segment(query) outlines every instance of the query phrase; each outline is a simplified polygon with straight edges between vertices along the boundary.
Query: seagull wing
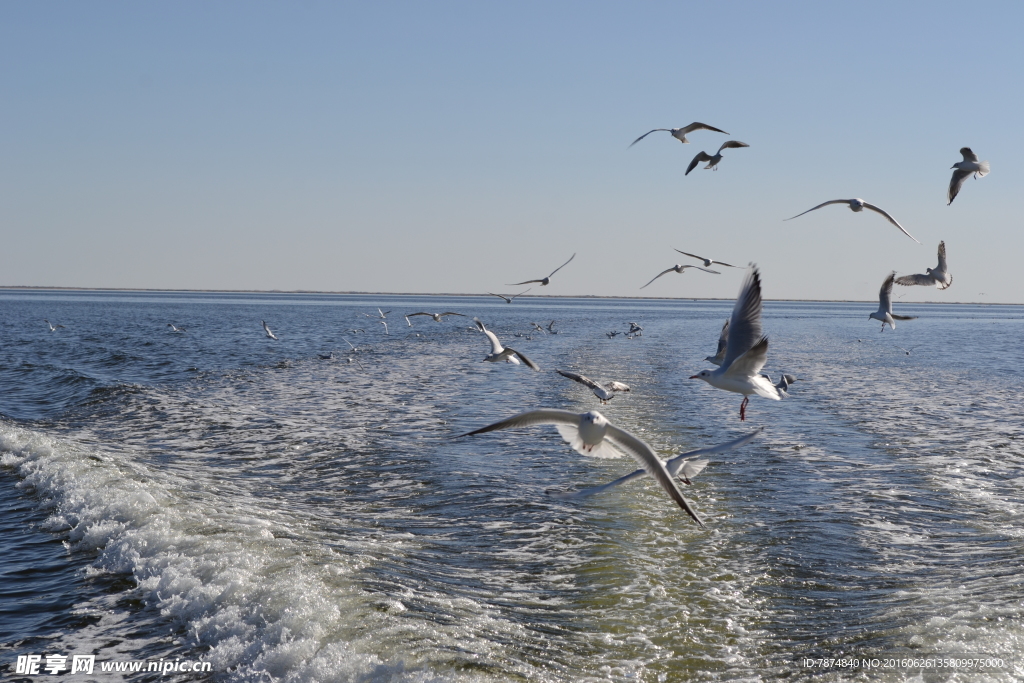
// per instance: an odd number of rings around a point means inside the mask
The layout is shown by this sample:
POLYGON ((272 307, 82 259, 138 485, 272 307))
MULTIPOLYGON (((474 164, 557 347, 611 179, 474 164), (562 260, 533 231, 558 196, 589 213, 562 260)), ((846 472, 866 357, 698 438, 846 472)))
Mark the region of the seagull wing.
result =
POLYGON ((443 312, 445 313, 441 313, 438 315, 442 317, 447 316, 451 316, 453 315, 455 316, 468 317, 463 314, 462 314, 455 312, 443 312))
POLYGON ((759 272, 756 266, 752 266, 739 294, 730 319, 726 351, 721 367, 727 368, 737 359, 753 347, 762 337, 762 309, 761 286, 759 272))
POLYGON ((727 132, 700 122, 694 122, 689 125, 681 129, 684 135, 697 130, 706 130, 727 134, 727 132))
POLYGON ((895 271, 892 271, 883 283, 879 292, 879 301, 880 311, 892 313, 892 307, 891 296, 895 275, 895 271))
POLYGON ((738 141, 733 140, 729 140, 722 144, 717 152, 720 153, 723 149, 730 148, 736 148, 749 147, 749 144, 738 141))
POLYGON ((561 425, 570 426, 578 429, 580 422, 580 418, 578 414, 567 411, 551 409, 542 409, 519 414, 507 419, 464 434, 458 435, 461 437, 505 429, 534 426, 535 425, 561 425))
POLYGON ((506 301, 507 303, 511 303, 512 299, 503 295, 497 294, 492 293, 488 292, 490 295, 499 297, 506 301))
POLYGON ((647 133, 643 134, 631 143, 630 147, 631 147, 643 139, 651 133, 659 131, 671 132, 671 129, 653 129, 647 133))
POLYGON ((700 526, 705 526, 690 504, 684 497, 663 463, 649 446, 638 438, 627 432, 609 424, 606 431, 605 438, 623 450, 637 461, 649 475, 653 477, 672 499, 700 526))
MULTIPOLYGON (((512 353, 524 362, 530 368, 535 371, 540 371, 541 368, 528 358, 520 352, 515 350, 510 347, 505 347, 504 350, 512 353)), ((496 342, 496 337, 495 339, 492 343, 496 342)))
POLYGON ((951 179, 947 194, 947 205, 951 204, 959 192, 966 179, 974 172, 969 170, 954 169, 951 179))
POLYGON ((498 340, 495 334, 486 328, 482 322, 477 318, 473 318, 479 328, 487 337, 490 341, 493 354, 501 353, 504 349, 498 340))
POLYGON ((970 162, 979 163, 979 157, 968 147, 964 147, 960 149, 960 153, 961 153, 965 162, 970 162))
POLYGON ((721 274, 720 272, 699 266, 692 265, 686 267, 691 267, 696 268, 705 272, 711 273, 714 274, 721 274))
POLYGON ((899 285, 906 286, 922 285, 923 286, 933 286, 937 283, 933 276, 926 274, 912 274, 895 278, 894 282, 899 285))
POLYGON ((677 252, 690 257, 703 261, 710 260, 703 257, 686 252, 677 249, 673 249, 677 252))
POLYGON ((528 288, 528 289, 516 294, 511 297, 511 299, 517 298, 519 296, 523 295, 528 292, 532 290, 532 288, 528 288))
POLYGON ((724 359, 727 347, 730 322, 728 318, 723 325, 720 335, 715 356, 705 359, 717 365, 721 365, 724 359))
POLYGON ((838 199, 825 202, 792 217, 784 220, 791 220, 828 205, 835 204, 845 204, 849 205, 849 200, 843 199, 838 199))
POLYGON ((408 314, 404 317, 419 316, 429 316, 433 317, 431 313, 423 312, 418 312, 414 313, 408 314))
POLYGON ((686 171, 684 175, 688 175, 700 162, 709 161, 713 158, 705 152, 701 151, 695 156, 688 166, 686 171))
POLYGON ((758 342, 745 353, 735 359, 732 363, 727 365, 723 376, 742 377, 749 377, 756 378, 764 367, 767 359, 768 341, 767 337, 762 337, 758 342))
POLYGON ((563 376, 586 386, 592 390, 603 388, 596 382, 582 375, 556 369, 557 373, 563 376))
POLYGON ((885 216, 891 223, 897 227, 906 235, 919 244, 921 243, 902 227, 892 216, 882 209, 876 206, 866 202, 863 203, 864 207, 885 216))
POLYGON ((341 337, 351 348, 353 351, 357 351, 357 348, 349 341, 345 338, 341 337))
POLYGON ((764 427, 728 442, 710 447, 695 450, 683 453, 668 460, 665 464, 667 469, 671 474, 676 475, 689 458, 693 458, 699 456, 715 454, 731 450, 747 444, 762 432, 764 427))
POLYGON ((507 283, 506 287, 507 286, 519 286, 524 284, 537 283, 542 283, 544 279, 534 279, 536 280, 531 280, 518 283, 507 283))
POLYGON ((946 252, 944 241, 940 241, 938 248, 937 254, 938 258, 938 265, 937 270, 945 273, 947 269, 946 252))
POLYGON ((553 271, 552 272, 548 277, 549 278, 551 277, 560 270, 566 266, 570 262, 571 262, 574 258, 576 254, 575 252, 567 261, 553 271))
POLYGON ((609 381, 605 386, 608 390, 620 392, 630 392, 631 390, 629 386, 621 382, 615 381, 609 381))
POLYGON ((675 270, 674 266, 660 273, 656 276, 653 279, 639 289, 642 289, 648 286, 656 280, 665 274, 671 272, 675 270))

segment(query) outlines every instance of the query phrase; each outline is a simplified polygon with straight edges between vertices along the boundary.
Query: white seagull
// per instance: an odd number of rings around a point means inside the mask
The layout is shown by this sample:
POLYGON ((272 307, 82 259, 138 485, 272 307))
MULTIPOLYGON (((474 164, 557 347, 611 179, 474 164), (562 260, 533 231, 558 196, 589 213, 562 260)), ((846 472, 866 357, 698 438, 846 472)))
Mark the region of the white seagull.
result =
POLYGON ((387 314, 392 312, 391 311, 383 312, 379 307, 377 316, 370 314, 363 313, 364 316, 372 318, 376 318, 385 319, 387 314))
POLYGON ((488 294, 502 298, 506 303, 511 304, 513 299, 526 293, 533 288, 529 288, 522 292, 515 294, 510 297, 508 297, 499 294, 495 294, 488 292, 488 294))
POLYGON ((684 175, 688 175, 698 164, 705 161, 710 162, 703 168, 717 170, 717 166, 722 158, 722 150, 728 148, 738 148, 749 147, 749 144, 733 140, 729 140, 722 144, 714 156, 710 155, 703 151, 699 152, 690 163, 684 175))
POLYGON ((953 279, 947 268, 946 253, 944 241, 940 241, 938 248, 938 266, 934 269, 930 268, 926 268, 926 274, 916 274, 899 277, 895 279, 895 283, 900 285, 907 286, 919 285, 928 286, 935 285, 938 289, 943 290, 951 286, 953 279))
POLYGON ((277 340, 277 338, 268 326, 265 321, 261 321, 267 337, 272 339, 277 340))
POLYGON ((725 356, 727 346, 730 322, 728 318, 723 325, 719 336, 717 349, 715 355, 705 357, 705 360, 719 366, 721 366, 725 356))
MULTIPOLYGON (((689 460, 688 458, 725 452, 747 444, 762 432, 764 427, 729 442, 710 447, 689 451, 665 461, 665 467, 672 476, 677 476, 687 485, 691 485, 691 479, 701 472, 708 464, 709 460, 689 460)), ((549 493, 552 497, 560 499, 570 499, 586 497, 612 488, 627 482, 648 475, 642 468, 609 483, 599 486, 566 493, 549 493)))
POLYGON ((55 332, 57 328, 65 328, 65 326, 61 324, 59 324, 55 325, 49 322, 48 320, 44 319, 44 322, 46 322, 51 332, 55 332))
POLYGON ((948 200, 947 205, 951 204, 959 192, 966 179, 974 173, 975 178, 983 177, 990 172, 990 163, 986 161, 980 162, 978 157, 968 146, 960 149, 964 161, 955 163, 951 168, 955 169, 951 179, 947 194, 948 200))
POLYGON ((740 410, 740 419, 745 421, 745 409, 751 393, 774 400, 782 400, 782 395, 777 387, 760 373, 767 360, 768 339, 762 335, 762 306, 760 276, 756 266, 752 265, 735 304, 729 326, 726 352, 720 367, 715 370, 703 370, 689 379, 702 379, 714 387, 744 395, 740 410))
POLYGON ((630 392, 630 387, 622 382, 614 381, 610 381, 604 384, 600 384, 582 375, 556 369, 557 373, 565 377, 573 380, 591 389, 595 396, 599 398, 602 404, 606 404, 614 397, 616 392, 630 392))
POLYGON ((627 332, 627 334, 642 336, 643 328, 635 322, 629 322, 630 329, 627 332))
POLYGON ((663 271, 657 275, 650 281, 639 289, 645 288, 662 276, 670 272, 683 273, 686 268, 696 268, 703 271, 715 274, 722 274, 718 271, 712 270, 698 266, 692 265, 681 265, 678 264, 663 271))
POLYGON ((173 333, 174 332, 186 332, 186 328, 180 328, 174 325, 175 324, 168 323, 167 327, 171 327, 173 333))
POLYGON ((689 125, 681 128, 669 129, 654 129, 642 135, 631 143, 630 148, 651 133, 661 131, 668 132, 682 143, 687 145, 690 141, 686 137, 687 134, 699 130, 706 130, 727 134, 727 132, 709 125, 697 122, 694 122, 689 125))
POLYGON ((577 452, 594 457, 619 457, 616 447, 626 452, 638 462, 647 474, 653 477, 672 499, 702 527, 703 523, 689 503, 683 496, 666 466, 648 445, 635 436, 614 426, 600 413, 595 411, 579 414, 561 410, 543 409, 520 414, 508 419, 462 435, 467 436, 503 429, 546 424, 555 425, 563 439, 571 444, 577 452))
POLYGON ((881 331, 884 331, 885 325, 889 324, 891 329, 895 330, 895 320, 909 320, 916 319, 916 317, 894 315, 892 312, 892 305, 891 296, 895 274, 895 270, 886 278, 881 287, 879 293, 879 307, 877 311, 869 314, 869 319, 875 319, 882 322, 881 331))
POLYGON ((405 315, 406 318, 423 315, 432 317, 435 322, 441 322, 443 317, 448 316, 456 316, 467 317, 463 314, 453 312, 435 313, 420 312, 405 315))
POLYGON ((494 333, 487 329, 484 325, 478 318, 473 318, 479 329, 486 335, 490 342, 491 346, 491 353, 483 359, 486 362, 498 362, 503 360, 513 364, 519 364, 520 359, 529 367, 537 372, 541 368, 521 353, 511 348, 502 346, 494 333))
POLYGON ((540 283, 540 286, 545 286, 549 284, 550 278, 562 268, 574 259, 576 254, 574 253, 569 260, 557 268, 548 276, 542 279, 530 280, 519 283, 512 283, 507 286, 515 286, 533 283, 540 283))
POLYGON ((385 334, 388 335, 390 334, 388 328, 386 321, 382 320, 378 321, 383 325, 385 330, 385 334))
POLYGON ((705 268, 709 268, 713 265, 717 264, 718 265, 735 268, 740 268, 740 267, 703 257, 676 249, 673 249, 677 252, 702 261, 705 268))
POLYGON ((882 209, 863 200, 858 198, 851 199, 838 199, 825 202, 793 217, 784 220, 791 220, 810 212, 831 204, 847 204, 852 211, 857 212, 861 212, 865 208, 878 213, 886 218, 906 235, 920 244, 921 243, 902 227, 892 216, 882 209))

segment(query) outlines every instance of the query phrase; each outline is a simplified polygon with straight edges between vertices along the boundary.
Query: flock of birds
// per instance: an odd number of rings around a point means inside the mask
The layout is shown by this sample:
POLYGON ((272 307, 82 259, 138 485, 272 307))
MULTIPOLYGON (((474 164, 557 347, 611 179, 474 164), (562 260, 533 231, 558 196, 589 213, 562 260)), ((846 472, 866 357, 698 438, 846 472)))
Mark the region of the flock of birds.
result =
MULTIPOLYGON (((684 453, 664 461, 639 437, 615 426, 596 409, 580 414, 562 410, 544 409, 525 412, 459 436, 471 436, 499 430, 553 424, 563 439, 577 452, 592 457, 619 457, 623 452, 634 458, 641 468, 608 484, 569 493, 552 494, 565 499, 591 495, 648 475, 699 525, 705 525, 690 502, 684 497, 678 484, 690 485, 692 480, 707 464, 708 460, 692 460, 694 456, 719 453, 742 446, 757 436, 760 429, 723 444, 684 453)), ((784 373, 776 383, 762 371, 767 361, 768 338, 763 335, 761 277, 757 267, 751 263, 730 316, 721 329, 715 354, 704 359, 718 367, 690 376, 717 389, 741 394, 740 419, 744 420, 751 395, 778 401, 787 396, 790 385, 798 378, 784 373)), ((895 271, 886 276, 879 293, 879 308, 868 316, 895 330, 895 321, 915 318, 892 313, 892 285, 931 286, 946 290, 953 282, 948 269, 944 242, 938 243, 938 266, 923 273, 896 277, 895 271)), ((518 350, 503 345, 479 318, 473 318, 477 330, 483 333, 490 346, 484 362, 522 364, 537 372, 541 367, 518 350)), ((989 161, 980 161, 969 147, 960 150, 964 160, 955 164, 946 199, 951 204, 969 176, 982 177, 990 172, 989 161)), ((556 369, 557 374, 589 388, 603 405, 631 387, 614 379, 601 383, 580 374, 556 369)), ((786 221, 834 204, 846 204, 853 212, 871 211, 879 214, 914 241, 920 243, 887 211, 858 198, 828 200, 786 221)), ((645 288, 666 274, 694 268, 711 274, 722 274, 711 266, 734 268, 740 267, 676 249, 679 253, 699 261, 702 265, 678 264, 661 272, 640 288, 645 288)), ((750 146, 731 139, 723 144, 714 156, 702 151, 691 160, 685 174, 706 160, 705 169, 717 169, 723 150, 750 146)), ((724 133, 721 129, 696 122, 678 129, 654 129, 634 140, 634 145, 656 131, 666 131, 682 143, 688 143, 687 134, 702 130, 724 133)), ((451 316, 468 317, 455 311, 437 312, 417 311, 403 316, 411 328, 413 316, 426 316, 438 323, 451 316)), ((555 275, 573 261, 575 254, 545 277, 508 284, 548 286, 555 275)), ((388 335, 387 312, 379 308, 376 314, 362 314, 379 322, 388 335)), ((510 304, 531 289, 507 296, 488 292, 510 304)), ((643 328, 631 321, 627 338, 642 336, 643 328)), ((278 339, 265 321, 261 321, 267 338, 278 339)), ((52 333, 64 326, 47 322, 52 333)), ((181 333, 186 330, 169 323, 172 332, 181 333)), ((534 329, 544 334, 545 328, 533 322, 534 329)), ((343 337, 354 353, 360 349, 343 337)), ((553 320, 546 330, 556 334, 553 320)), ((621 332, 607 332, 610 339, 621 332)), ((333 359, 333 352, 319 357, 333 359)))

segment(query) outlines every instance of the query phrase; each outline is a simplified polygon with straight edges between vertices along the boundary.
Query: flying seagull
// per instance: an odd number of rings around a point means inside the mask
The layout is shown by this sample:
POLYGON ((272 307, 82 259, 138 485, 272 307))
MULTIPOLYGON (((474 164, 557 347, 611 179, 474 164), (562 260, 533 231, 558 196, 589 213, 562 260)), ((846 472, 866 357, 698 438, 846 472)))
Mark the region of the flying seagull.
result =
POLYGON ((647 474, 653 477, 675 502, 703 528, 703 523, 679 489, 665 465, 649 446, 637 437, 612 425, 601 413, 595 411, 579 414, 561 410, 543 409, 520 414, 505 420, 462 435, 467 436, 503 429, 546 424, 555 425, 563 439, 571 444, 577 452, 594 457, 618 457, 616 447, 626 452, 638 462, 647 474))
MULTIPOLYGON (((764 427, 731 441, 710 447, 689 451, 665 461, 665 467, 672 476, 677 476, 687 485, 691 485, 691 479, 701 472, 708 465, 708 460, 692 460, 688 458, 725 452, 747 444, 763 431, 764 427)), ((552 497, 560 499, 570 499, 586 497, 612 488, 627 482, 647 475, 646 470, 640 469, 607 484, 599 486, 566 493, 549 493, 552 497)))
POLYGON ((261 321, 267 337, 276 340, 277 338, 270 329, 265 321, 261 321))
POLYGON ((728 267, 739 268, 739 267, 725 263, 686 252, 677 249, 673 249, 677 252, 702 261, 705 268, 709 268, 715 264, 728 267))
POLYGON ((385 334, 387 335, 391 334, 389 332, 388 326, 385 320, 381 320, 378 322, 383 325, 385 330, 385 334))
POLYGON ((629 322, 630 329, 627 332, 627 334, 642 336, 643 328, 635 322, 629 322))
POLYGON ((535 280, 530 280, 523 282, 510 284, 507 286, 515 286, 533 283, 540 283, 540 286, 545 286, 549 284, 551 277, 567 264, 572 261, 576 254, 574 253, 569 260, 557 268, 548 276, 544 278, 535 280))
POLYGON ((899 277, 895 279, 895 283, 900 285, 907 286, 919 285, 928 286, 935 285, 938 289, 943 290, 951 286, 953 279, 951 275, 947 270, 946 253, 944 241, 940 241, 938 248, 938 266, 934 269, 930 268, 926 268, 926 274, 916 274, 899 277))
POLYGON ((884 331, 885 325, 889 324, 891 329, 895 330, 895 320, 909 320, 916 319, 916 316, 912 317, 896 315, 892 313, 892 305, 891 296, 895 274, 895 270, 886 278, 881 287, 879 293, 879 307, 877 311, 869 314, 869 319, 875 319, 882 322, 882 326, 880 331, 884 331))
POLYGON ((408 314, 407 313, 406 318, 423 315, 432 317, 435 322, 441 322, 443 317, 452 315, 456 316, 467 317, 463 314, 452 312, 436 313, 420 312, 408 314))
POLYGON ((720 367, 715 370, 704 370, 689 378, 703 380, 717 388, 744 394, 740 409, 740 419, 745 421, 745 408, 749 401, 749 395, 754 394, 774 400, 783 399, 779 389, 760 373, 767 360, 768 339, 762 335, 762 306, 760 276, 756 266, 752 265, 735 304, 729 326, 726 352, 720 367))
POLYGON ((710 155, 703 151, 699 152, 690 163, 684 175, 688 175, 699 163, 706 161, 709 163, 703 168, 717 170, 717 166, 722 158, 722 150, 728 148, 736 148, 749 147, 749 144, 737 141, 731 140, 722 144, 714 156, 710 155))
POLYGON ((504 360, 513 364, 519 364, 520 359, 529 367, 537 372, 541 368, 521 353, 511 348, 502 346, 494 333, 486 329, 485 325, 477 318, 473 318, 479 329, 486 335, 490 342, 491 346, 491 353, 483 359, 486 362, 496 362, 504 360))
POLYGON ((559 334, 559 331, 553 329, 553 327, 556 322, 556 320, 551 320, 548 325, 547 328, 547 332, 551 334, 559 334))
POLYGON ((167 326, 171 328, 173 333, 174 332, 186 332, 186 328, 183 328, 175 326, 174 324, 168 323, 168 325, 167 326))
POLYGON ((725 356, 727 346, 730 322, 728 318, 721 329, 716 354, 713 356, 707 356, 705 360, 719 366, 721 366, 725 356))
POLYGON ((703 271, 715 274, 721 274, 720 272, 693 265, 682 265, 676 264, 676 265, 661 272, 645 285, 640 288, 641 289, 645 288, 662 276, 670 272, 683 273, 686 268, 696 268, 703 271))
POLYGON ((602 404, 606 404, 614 397, 616 392, 630 392, 630 387, 622 382, 614 381, 610 381, 604 384, 600 384, 582 375, 556 369, 557 373, 565 377, 573 380, 591 389, 595 396, 599 398, 602 404))
POLYGON ((391 311, 383 312, 379 307, 377 316, 370 314, 363 313, 364 316, 372 318, 376 318, 385 319, 387 314, 392 312, 391 311))
POLYGON ((858 198, 852 199, 838 199, 825 202, 793 217, 784 220, 792 220, 797 217, 831 204, 847 204, 852 211, 859 212, 866 208, 882 215, 909 237, 920 244, 921 243, 902 227, 892 216, 882 209, 863 200, 858 198))
POLYGON ((44 319, 44 322, 46 322, 51 332, 55 332, 57 328, 65 328, 65 326, 61 324, 59 324, 55 325, 49 322, 48 320, 44 319))
POLYGON ((686 138, 686 134, 700 130, 706 130, 727 134, 727 132, 717 128, 698 122, 694 122, 687 126, 681 128, 669 129, 654 129, 642 135, 631 143, 630 148, 651 133, 661 131, 668 132, 682 143, 687 145, 690 141, 686 138))
POLYGON ((947 205, 951 204, 959 192, 966 179, 974 173, 975 178, 983 177, 990 172, 990 165, 988 161, 980 162, 977 155, 967 146, 959 150, 963 157, 963 161, 956 163, 950 168, 954 169, 947 194, 948 200, 947 205))
POLYGON ((526 293, 533 288, 529 288, 522 292, 515 294, 510 297, 508 297, 499 294, 495 294, 488 292, 488 294, 502 298, 506 303, 511 304, 513 299, 526 293))

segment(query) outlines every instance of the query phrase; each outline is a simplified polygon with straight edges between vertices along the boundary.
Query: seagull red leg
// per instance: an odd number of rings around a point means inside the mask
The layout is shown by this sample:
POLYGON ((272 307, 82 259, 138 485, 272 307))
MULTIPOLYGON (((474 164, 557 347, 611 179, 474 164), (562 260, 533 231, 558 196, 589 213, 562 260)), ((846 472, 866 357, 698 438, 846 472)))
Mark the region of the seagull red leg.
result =
POLYGON ((744 399, 741 403, 740 415, 741 421, 745 421, 745 410, 746 406, 749 401, 749 397, 744 395, 744 399))

